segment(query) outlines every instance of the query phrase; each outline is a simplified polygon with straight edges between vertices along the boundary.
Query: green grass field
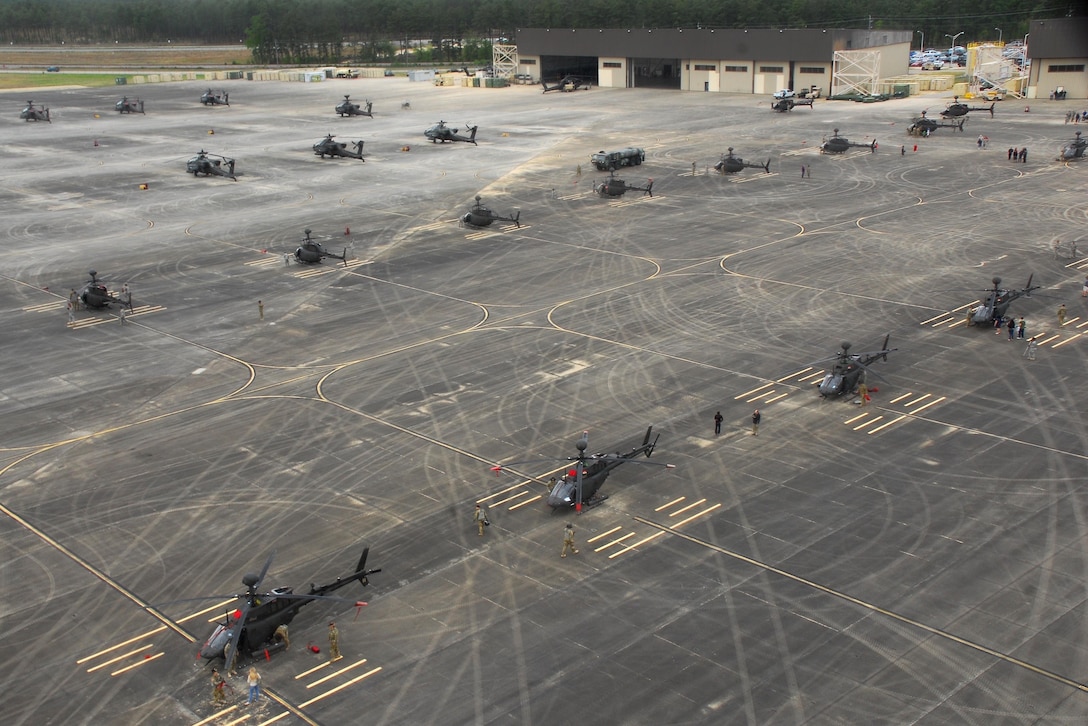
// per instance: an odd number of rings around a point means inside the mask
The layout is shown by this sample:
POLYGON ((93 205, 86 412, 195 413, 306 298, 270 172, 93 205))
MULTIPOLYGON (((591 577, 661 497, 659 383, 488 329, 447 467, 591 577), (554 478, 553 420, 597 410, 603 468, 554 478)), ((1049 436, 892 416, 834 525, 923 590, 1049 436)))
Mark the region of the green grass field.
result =
POLYGON ((0 72, 0 90, 7 90, 19 88, 45 88, 61 86, 77 86, 98 87, 115 85, 115 79, 124 75, 101 73, 9 73, 0 72))

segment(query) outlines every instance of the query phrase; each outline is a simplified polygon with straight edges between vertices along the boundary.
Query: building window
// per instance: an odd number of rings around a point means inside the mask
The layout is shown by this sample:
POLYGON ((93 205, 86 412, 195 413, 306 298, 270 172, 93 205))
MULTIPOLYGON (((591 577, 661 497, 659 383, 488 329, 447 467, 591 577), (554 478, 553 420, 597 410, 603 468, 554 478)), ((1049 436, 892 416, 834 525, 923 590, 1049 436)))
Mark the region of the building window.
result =
POLYGON ((759 72, 764 73, 782 73, 784 70, 784 68, 780 66, 759 66, 759 72))
POLYGON ((747 73, 748 71, 747 66, 739 66, 725 65, 725 72, 740 72, 747 73))
POLYGON ((526 65, 536 65, 537 63, 536 59, 528 58, 526 59, 521 59, 521 64, 526 65))
POLYGON ((1058 73, 1073 72, 1080 73, 1085 71, 1085 64, 1078 64, 1074 65, 1048 65, 1048 73, 1058 73))
POLYGON ((622 62, 603 62, 603 68, 622 68, 622 62))
POLYGON ((716 65, 700 64, 695 64, 694 68, 696 72, 697 71, 716 71, 717 69, 716 65))
POLYGON ((803 66, 798 69, 801 74, 824 74, 826 70, 824 67, 805 67, 803 66))

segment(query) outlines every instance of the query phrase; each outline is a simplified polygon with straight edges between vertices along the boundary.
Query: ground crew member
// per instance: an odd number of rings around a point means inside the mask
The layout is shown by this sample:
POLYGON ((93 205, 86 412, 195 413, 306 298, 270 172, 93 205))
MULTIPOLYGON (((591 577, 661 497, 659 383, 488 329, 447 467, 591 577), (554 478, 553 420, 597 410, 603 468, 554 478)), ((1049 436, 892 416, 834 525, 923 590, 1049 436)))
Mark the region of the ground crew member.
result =
POLYGON ((70 300, 67 304, 68 322, 69 326, 73 325, 75 321, 75 305, 70 300))
POLYGON ((562 552, 561 557, 566 558, 568 549, 574 554, 578 554, 579 550, 575 548, 574 531, 572 523, 567 523, 565 527, 562 552))
POLYGON ((285 624, 280 624, 276 629, 273 637, 283 642, 285 649, 289 649, 289 635, 288 626, 285 624))
POLYGON ((1033 337, 1028 340, 1028 344, 1023 356, 1029 360, 1035 361, 1038 344, 1036 337, 1033 337))
POLYGON ((1066 307, 1064 303, 1059 306, 1057 313, 1058 320, 1060 326, 1064 326, 1065 321, 1066 317, 1066 307))
POLYGON ((69 301, 71 302, 73 309, 78 310, 80 299, 78 294, 74 289, 70 289, 69 301))
POLYGON ((858 389, 859 402, 862 407, 866 406, 868 402, 869 398, 867 385, 863 382, 859 384, 858 389))
POLYGON ((478 503, 475 507, 474 516, 474 520, 478 527, 478 536, 483 536, 486 520, 486 516, 481 508, 481 507, 478 503))
POLYGON ((258 300, 259 319, 262 320, 264 319, 264 309, 263 300, 258 300))
POLYGON ((330 655, 330 660, 335 661, 341 658, 338 641, 339 635, 335 622, 330 622, 328 632, 330 655))
POLYGON ((752 434, 757 436, 758 432, 758 428, 761 420, 761 415, 758 409, 755 409, 752 415, 752 434))
POLYGON ((721 425, 724 419, 723 415, 718 411, 714 416, 713 420, 715 425, 714 429, 717 436, 721 433, 721 425))
POLYGON ((216 705, 222 705, 226 703, 225 689, 226 685, 225 681, 217 669, 213 668, 211 674, 211 682, 213 689, 213 703, 216 705))

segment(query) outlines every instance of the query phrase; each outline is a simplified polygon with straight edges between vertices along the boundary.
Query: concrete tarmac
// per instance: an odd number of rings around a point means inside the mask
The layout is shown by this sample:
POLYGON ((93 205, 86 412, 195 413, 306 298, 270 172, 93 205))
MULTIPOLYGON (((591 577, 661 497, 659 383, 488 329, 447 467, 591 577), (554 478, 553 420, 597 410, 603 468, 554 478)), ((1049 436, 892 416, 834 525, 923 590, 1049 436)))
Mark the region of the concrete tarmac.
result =
POLYGON ((924 108, 933 116, 952 99, 934 95, 870 104, 824 101, 780 115, 765 97, 607 89, 541 95, 539 88, 436 87, 395 78, 293 84, 229 81, 230 107, 200 106, 204 82, 1 94, 0 412, 2 723, 161 724, 233 723, 400 724, 1082 724, 1088 715, 1086 339, 1085 259, 1086 165, 1054 161, 1073 131, 1061 102, 1007 100, 955 130, 915 139, 905 129, 924 108), (262 589, 325 583, 350 574, 364 545, 381 573, 337 592, 370 604, 310 603, 291 623, 291 650, 257 658, 266 697, 247 708, 242 673, 218 717, 199 646, 274 552, 262 589), (545 507, 546 485, 588 430, 590 454, 636 447, 648 424, 661 436, 650 463, 618 467, 603 488, 608 500, 579 514, 545 507), (872 403, 820 399, 815 385, 843 340, 856 352, 876 350, 887 333, 895 350, 869 377, 872 403), (1042 286, 1009 308, 1041 342, 1036 361, 1024 358, 1026 343, 964 322, 997 275, 1005 287, 1042 286), (617 173, 632 185, 654 178, 653 196, 597 197, 590 153, 633 145, 646 148, 646 163, 617 173), (112 292, 130 286, 133 312, 80 310, 71 326, 63 305, 93 269, 112 292), (237 180, 186 175, 185 161, 201 150, 236 159, 237 180), (347 260, 304 267, 289 260, 305 229, 347 260), (365 141, 365 161, 318 159, 310 147, 330 132, 341 142, 365 141), (427 143, 422 131, 441 119, 458 128, 479 124, 478 145, 427 143), (521 225, 461 226, 475 196, 501 215, 521 210, 521 225), (344 94, 373 101, 374 118, 338 118, 332 110, 344 94), (721 176, 712 167, 728 148, 762 168, 721 176), (835 128, 862 146, 833 157, 818 150, 835 128), (17 115, 28 97, 52 110, 52 123, 23 123, 17 115), (112 105, 123 93, 144 99, 147 115, 118 116, 112 105), (327 622, 336 619, 343 660, 327 663, 327 622), (580 554, 560 559, 565 523, 574 522, 580 554), (479 538, 471 516, 475 502, 487 507, 492 525, 479 538), (1027 163, 1009 162, 1007 149, 1027 146, 1027 163), (495 476, 491 465, 527 461, 495 476))

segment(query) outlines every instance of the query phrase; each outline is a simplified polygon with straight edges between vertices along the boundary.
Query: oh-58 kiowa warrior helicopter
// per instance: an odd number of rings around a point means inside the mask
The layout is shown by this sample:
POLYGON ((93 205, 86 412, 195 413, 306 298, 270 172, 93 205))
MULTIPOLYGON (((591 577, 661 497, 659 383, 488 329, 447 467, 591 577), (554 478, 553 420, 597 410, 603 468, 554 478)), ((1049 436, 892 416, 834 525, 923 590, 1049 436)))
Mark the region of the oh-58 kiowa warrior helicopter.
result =
POLYGON ((954 96, 954 102, 948 105, 948 107, 939 114, 944 118, 951 118, 964 116, 971 111, 989 111, 992 119, 994 116, 994 111, 995 103, 991 103, 991 107, 973 107, 958 101, 958 96, 954 96))
POLYGON ((1030 275, 1025 288, 1017 290, 1009 289, 1000 289, 1001 278, 996 276, 992 278, 993 288, 984 292, 989 293, 985 302, 975 307, 969 308, 967 316, 967 326, 975 325, 984 327, 993 325, 995 321, 1004 318, 1011 302, 1021 297, 1031 297, 1031 293, 1041 287, 1031 285, 1034 274, 1030 275))
MULTIPOLYGON (((648 426, 641 446, 633 448, 627 453, 606 454, 599 453, 588 456, 584 453, 588 446, 588 432, 584 431, 576 443, 578 455, 553 460, 576 462, 552 487, 546 500, 547 505, 555 509, 566 509, 573 508, 580 512, 583 507, 591 507, 603 502, 608 496, 599 494, 599 490, 613 469, 627 462, 660 466, 670 469, 676 468, 674 464, 640 461, 635 460, 640 455, 650 457, 656 446, 659 434, 651 442, 652 426, 648 426)), ((499 475, 505 467, 541 462, 534 460, 494 466, 490 469, 499 475)))
POLYGON ((470 132, 470 136, 463 136, 458 134, 458 129, 448 127, 445 122, 440 120, 437 124, 429 128, 424 131, 425 136, 434 143, 440 142, 445 143, 446 141, 455 142, 465 142, 477 145, 475 138, 478 126, 466 126, 470 132))
POLYGON ((341 260, 347 266, 347 247, 344 248, 342 255, 338 256, 327 250, 318 242, 311 238, 312 229, 304 229, 305 237, 300 243, 300 246, 295 250, 294 255, 297 262, 301 264, 316 264, 321 262, 325 258, 331 258, 341 260))
POLYGON ((739 157, 734 155, 734 151, 733 147, 728 147, 728 153, 722 156, 720 160, 713 168, 723 174, 731 174, 736 173, 745 168, 760 168, 769 174, 769 166, 770 158, 765 164, 745 162, 739 157))
POLYGON ((567 75, 561 79, 553 86, 548 86, 546 82, 542 79, 541 84, 543 88, 543 94, 552 91, 571 92, 580 89, 589 90, 590 84, 586 83, 580 78, 571 75, 567 75))
POLYGON ((78 295, 83 304, 88 308, 101 309, 114 304, 125 306, 132 310, 131 293, 127 294, 124 299, 110 294, 106 286, 98 280, 96 270, 89 270, 90 279, 84 286, 78 295))
POLYGON ((200 174, 221 176, 237 181, 234 171, 236 160, 201 150, 198 155, 187 160, 186 171, 196 176, 200 174))
POLYGON ((875 151, 877 143, 875 139, 869 144, 863 143, 851 142, 847 139, 839 135, 839 129, 836 128, 831 138, 827 139, 821 146, 821 153, 838 154, 846 152, 851 147, 860 147, 869 148, 875 151))
POLYGON ((204 105, 225 105, 229 106, 229 94, 221 90, 214 90, 209 88, 201 95, 200 102, 204 105))
POLYGON ((115 103, 115 109, 120 113, 137 113, 144 114, 144 102, 139 99, 129 99, 126 95, 120 100, 115 103))
POLYGON ((618 197, 623 195, 628 191, 643 191, 646 195, 653 196, 652 191, 654 181, 651 177, 647 181, 647 186, 641 187, 628 184, 622 179, 615 176, 615 171, 610 171, 610 177, 599 183, 593 183, 593 191, 602 197, 618 197))
POLYGON ((908 134, 915 136, 922 136, 927 137, 931 134, 938 128, 948 128, 957 129, 962 132, 966 118, 958 121, 938 121, 933 119, 927 118, 925 110, 922 110, 920 118, 916 118, 907 130, 908 134))
POLYGON ((365 101, 365 111, 359 104, 351 103, 349 95, 345 94, 343 101, 336 105, 335 112, 342 117, 347 116, 362 116, 373 117, 372 108, 372 103, 369 99, 365 101))
POLYGON ((314 144, 313 147, 314 153, 322 158, 328 157, 333 158, 337 157, 354 158, 365 161, 363 157, 363 148, 364 142, 360 140, 352 143, 352 149, 348 149, 348 144, 334 141, 334 135, 328 134, 326 138, 314 144))
POLYGON ((811 110, 814 106, 814 98, 800 98, 793 97, 778 99, 771 103, 772 110, 779 112, 787 112, 798 106, 808 106, 811 110))
POLYGON ((1059 160, 1066 161, 1085 158, 1085 153, 1088 148, 1088 141, 1081 137, 1082 132, 1078 131, 1075 134, 1075 139, 1071 141, 1063 147, 1060 153, 1059 160))
POLYGON ((860 383, 864 382, 866 373, 871 372, 880 379, 881 376, 869 368, 870 364, 878 360, 887 361, 887 354, 896 350, 887 347, 891 335, 887 335, 884 340, 881 350, 858 353, 849 353, 852 344, 845 341, 841 343, 841 349, 836 355, 816 361, 809 365, 830 361, 834 361, 832 368, 821 381, 818 388, 820 395, 825 398, 855 393, 860 383))
MULTIPOLYGON (((239 594, 212 596, 175 601, 179 602, 231 598, 239 601, 232 609, 227 611, 223 622, 218 624, 200 649, 199 656, 207 660, 227 658, 227 654, 235 654, 230 661, 243 654, 249 658, 274 647, 275 630, 281 625, 288 625, 303 606, 319 600, 352 604, 357 607, 366 606, 365 602, 327 596, 328 594, 357 581, 364 587, 369 584, 368 575, 379 573, 381 569, 366 570, 366 564, 369 548, 365 547, 353 573, 322 586, 311 584, 309 592, 296 594, 291 587, 276 588, 266 593, 257 592, 272 562, 275 553, 269 556, 260 574, 248 573, 241 579, 247 590, 239 594)), ((228 661, 228 668, 234 664, 228 661)))
POLYGON ((33 100, 28 100, 27 105, 20 113, 20 119, 27 121, 46 121, 51 123, 50 112, 48 108, 35 106, 33 100))
POLYGON ((520 209, 512 216, 503 216, 495 213, 487 207, 482 204, 480 195, 475 196, 475 205, 465 214, 461 218, 462 223, 475 227, 486 227, 491 225, 495 221, 502 221, 513 222, 516 226, 520 228, 520 209))

